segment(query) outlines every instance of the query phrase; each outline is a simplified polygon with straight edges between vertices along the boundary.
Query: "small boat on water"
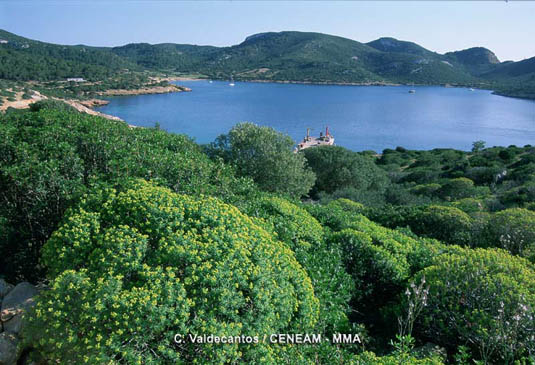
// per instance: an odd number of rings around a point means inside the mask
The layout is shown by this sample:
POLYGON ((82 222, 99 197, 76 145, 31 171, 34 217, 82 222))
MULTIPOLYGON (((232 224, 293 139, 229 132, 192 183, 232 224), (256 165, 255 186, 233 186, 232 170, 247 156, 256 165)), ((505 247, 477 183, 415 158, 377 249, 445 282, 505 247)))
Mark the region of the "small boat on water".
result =
POLYGON ((474 88, 470 88, 469 91, 473 91, 472 92, 476 90, 472 89, 474 88))
POLYGON ((408 91, 410 92, 408 93, 412 94, 416 93, 416 90, 412 89, 408 91))
POLYGON ((326 127, 325 136, 321 131, 319 137, 310 137, 310 128, 307 128, 307 133, 302 142, 297 145, 295 152, 303 150, 307 148, 321 146, 330 145, 334 145, 334 138, 329 132, 328 126, 326 127))
POLYGON ((235 86, 235 84, 233 79, 232 76, 229 84, 229 86, 235 86))
POLYGON ((213 81, 211 80, 209 80, 209 83, 213 83, 213 81))

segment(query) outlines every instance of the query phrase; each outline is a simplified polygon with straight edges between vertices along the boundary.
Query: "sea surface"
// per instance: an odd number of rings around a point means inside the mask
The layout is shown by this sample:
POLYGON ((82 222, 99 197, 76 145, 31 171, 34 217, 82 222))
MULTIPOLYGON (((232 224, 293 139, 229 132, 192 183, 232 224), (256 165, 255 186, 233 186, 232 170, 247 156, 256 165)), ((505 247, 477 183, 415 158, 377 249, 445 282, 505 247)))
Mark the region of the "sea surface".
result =
POLYGON ((227 132, 237 123, 247 121, 267 126, 288 134, 297 142, 303 138, 308 127, 313 135, 318 135, 327 125, 337 144, 356 151, 371 150, 379 152, 386 148, 401 146, 412 149, 453 148, 469 151, 473 141, 482 140, 489 146, 499 146, 535 144, 535 101, 518 99, 494 95, 488 90, 471 90, 464 88, 448 88, 437 86, 350 86, 236 82, 234 88, 226 81, 198 81, 181 81, 176 83, 191 88, 192 92, 150 95, 113 97, 107 106, 101 107, 98 111, 117 116, 134 125, 153 127, 157 121, 161 128, 170 132, 185 134, 191 137, 199 143, 209 143, 219 135, 227 132), (409 93, 412 88, 416 93, 409 93))

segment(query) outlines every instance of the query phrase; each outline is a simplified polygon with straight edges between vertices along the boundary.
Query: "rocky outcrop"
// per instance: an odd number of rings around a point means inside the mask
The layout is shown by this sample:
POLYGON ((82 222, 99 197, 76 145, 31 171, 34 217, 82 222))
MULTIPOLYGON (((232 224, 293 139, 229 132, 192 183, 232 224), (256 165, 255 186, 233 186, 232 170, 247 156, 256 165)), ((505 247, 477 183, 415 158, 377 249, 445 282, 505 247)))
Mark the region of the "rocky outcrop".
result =
POLYGON ((7 294, 7 293, 13 289, 13 285, 10 284, 5 281, 6 280, 0 279, 0 304, 3 299, 7 294))
POLYGON ((79 103, 88 108, 92 108, 102 106, 109 104, 109 102, 108 100, 96 99, 91 99, 87 100, 79 101, 79 103))
POLYGON ((12 365, 16 364, 17 358, 17 346, 18 340, 15 335, 8 332, 2 332, 0 335, 0 365, 12 365))
POLYGON ((22 316, 25 311, 34 305, 35 301, 34 298, 38 292, 34 286, 26 282, 24 282, 19 284, 4 297, 1 308, 0 319, 3 325, 4 331, 8 331, 16 334, 20 333, 22 326, 22 316))
POLYGON ((162 94, 166 93, 191 91, 191 89, 186 87, 172 84, 166 86, 150 86, 144 87, 137 89, 112 89, 100 92, 96 93, 105 96, 118 96, 133 95, 156 94, 162 94))
POLYGON ((94 110, 82 104, 81 102, 73 100, 62 100, 62 101, 71 106, 80 112, 86 113, 87 114, 99 116, 110 120, 121 121, 123 120, 119 118, 114 116, 102 113, 94 110))
POLYGON ((22 282, 15 286, 9 284, 0 278, 0 365, 13 365, 17 363, 18 351, 18 345, 20 341, 20 336, 24 323, 24 313, 35 304, 35 297, 38 293, 37 288, 31 284, 26 282, 22 282))

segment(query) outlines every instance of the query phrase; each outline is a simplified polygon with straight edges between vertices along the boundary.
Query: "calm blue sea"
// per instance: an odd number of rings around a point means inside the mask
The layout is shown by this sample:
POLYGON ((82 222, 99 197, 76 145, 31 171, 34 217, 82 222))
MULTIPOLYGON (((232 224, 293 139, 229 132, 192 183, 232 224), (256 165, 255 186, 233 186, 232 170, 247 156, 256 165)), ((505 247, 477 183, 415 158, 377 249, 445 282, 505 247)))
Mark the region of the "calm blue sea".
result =
POLYGON ((182 81, 177 84, 192 88, 192 92, 152 95, 130 96, 109 98, 112 103, 98 110, 119 117, 137 126, 154 126, 157 121, 163 130, 190 135, 199 143, 209 143, 237 123, 247 121, 272 127, 291 136, 296 142, 303 138, 308 126, 316 136, 327 124, 337 144, 356 151, 367 150, 381 151, 386 148, 401 146, 412 149, 429 149, 443 147, 469 150, 473 141, 480 140, 486 141, 488 146, 499 146, 535 144, 535 102, 493 95, 487 90, 471 90, 462 88, 392 86, 392 87, 281 84, 273 83, 237 83, 233 88, 223 81, 182 81), (409 93, 410 88, 417 91, 413 94, 409 93))

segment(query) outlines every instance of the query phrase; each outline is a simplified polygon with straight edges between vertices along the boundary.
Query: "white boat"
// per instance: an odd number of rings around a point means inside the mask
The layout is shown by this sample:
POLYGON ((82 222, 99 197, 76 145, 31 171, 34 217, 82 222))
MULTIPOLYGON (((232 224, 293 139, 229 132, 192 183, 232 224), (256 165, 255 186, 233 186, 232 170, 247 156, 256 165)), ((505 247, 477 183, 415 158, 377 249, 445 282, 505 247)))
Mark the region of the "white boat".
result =
POLYGON ((412 89, 408 91, 410 92, 409 93, 413 94, 416 93, 416 90, 412 89))
POLYGON ((232 76, 229 84, 229 86, 235 86, 235 84, 233 79, 232 76))
POLYGON ((472 88, 470 88, 469 91, 476 91, 472 88))
POLYGON ((209 83, 213 83, 213 81, 211 80, 209 80, 209 83))

